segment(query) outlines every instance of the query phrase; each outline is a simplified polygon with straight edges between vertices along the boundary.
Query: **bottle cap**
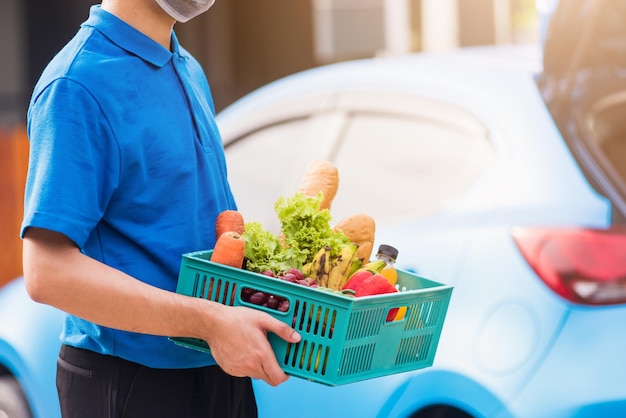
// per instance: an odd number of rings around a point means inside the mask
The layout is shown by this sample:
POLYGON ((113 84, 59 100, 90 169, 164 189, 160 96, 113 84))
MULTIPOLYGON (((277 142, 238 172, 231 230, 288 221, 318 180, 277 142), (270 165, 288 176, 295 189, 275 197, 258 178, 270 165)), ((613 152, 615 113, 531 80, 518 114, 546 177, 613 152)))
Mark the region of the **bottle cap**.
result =
POLYGON ((378 255, 379 254, 385 255, 391 258, 395 261, 397 258, 398 254, 398 250, 394 247, 389 245, 384 244, 380 244, 378 251, 378 255))

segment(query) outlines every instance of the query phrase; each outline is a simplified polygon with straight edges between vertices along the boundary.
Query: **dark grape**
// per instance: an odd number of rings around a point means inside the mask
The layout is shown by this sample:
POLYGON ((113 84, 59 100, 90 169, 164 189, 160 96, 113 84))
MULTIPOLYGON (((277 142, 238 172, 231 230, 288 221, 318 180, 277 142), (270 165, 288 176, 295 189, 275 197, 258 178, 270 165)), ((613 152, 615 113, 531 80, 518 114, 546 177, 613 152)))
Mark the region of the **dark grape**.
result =
POLYGON ((251 295, 255 292, 253 289, 247 287, 243 287, 241 291, 241 298, 245 301, 249 301, 251 295))
POLYGON ((280 303, 278 307, 278 310, 282 312, 287 312, 289 309, 289 302, 287 299, 283 299, 280 303))
POLYGON ((267 294, 263 292, 257 291, 250 296, 249 302, 256 305, 262 305, 267 302, 268 296, 267 294))
POLYGON ((275 296, 270 294, 267 299, 266 306, 269 308, 273 309, 277 309, 279 305, 279 301, 275 296))

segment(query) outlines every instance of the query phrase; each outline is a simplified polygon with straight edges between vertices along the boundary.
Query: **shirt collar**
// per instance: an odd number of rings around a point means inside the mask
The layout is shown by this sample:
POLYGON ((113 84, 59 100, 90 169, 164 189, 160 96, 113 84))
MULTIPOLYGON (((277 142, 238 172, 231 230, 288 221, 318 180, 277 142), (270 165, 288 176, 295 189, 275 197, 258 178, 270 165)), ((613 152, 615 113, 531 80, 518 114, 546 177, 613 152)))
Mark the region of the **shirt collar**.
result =
MULTIPOLYGON (((89 26, 95 28, 120 47, 131 53, 156 66, 160 67, 166 64, 171 58, 173 54, 157 42, 140 32, 117 17, 104 10, 98 5, 91 6, 89 18, 80 26, 89 26)), ((178 40, 174 32, 172 30, 171 41, 171 47, 173 52, 180 55, 184 55, 181 50, 178 40)))

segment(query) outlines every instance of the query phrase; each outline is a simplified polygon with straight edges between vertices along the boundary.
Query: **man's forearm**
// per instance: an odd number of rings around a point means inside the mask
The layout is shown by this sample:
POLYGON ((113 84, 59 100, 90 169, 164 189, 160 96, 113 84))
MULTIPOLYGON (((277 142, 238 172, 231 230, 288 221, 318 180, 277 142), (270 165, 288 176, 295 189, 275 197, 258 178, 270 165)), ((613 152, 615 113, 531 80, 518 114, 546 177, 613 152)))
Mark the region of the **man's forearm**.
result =
POLYGON ((123 330, 158 335, 199 337, 197 330, 201 325, 189 323, 190 318, 213 317, 207 311, 223 309, 215 303, 185 296, 153 287, 85 255, 67 238, 61 234, 39 229, 29 229, 25 234, 23 257, 25 283, 29 294, 34 301, 54 306, 64 311, 100 325, 123 330), (203 315, 197 315, 196 310, 203 309, 203 315))

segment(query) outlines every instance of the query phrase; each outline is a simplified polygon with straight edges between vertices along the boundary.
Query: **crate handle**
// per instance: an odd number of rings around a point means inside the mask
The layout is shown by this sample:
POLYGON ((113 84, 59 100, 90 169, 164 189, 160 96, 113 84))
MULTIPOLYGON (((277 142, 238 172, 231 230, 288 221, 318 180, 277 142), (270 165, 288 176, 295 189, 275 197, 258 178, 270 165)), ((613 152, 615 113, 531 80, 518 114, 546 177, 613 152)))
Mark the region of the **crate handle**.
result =
POLYGON ((391 306, 387 309, 387 313, 384 319, 385 324, 390 324, 404 321, 408 307, 406 304, 395 306, 391 306))

